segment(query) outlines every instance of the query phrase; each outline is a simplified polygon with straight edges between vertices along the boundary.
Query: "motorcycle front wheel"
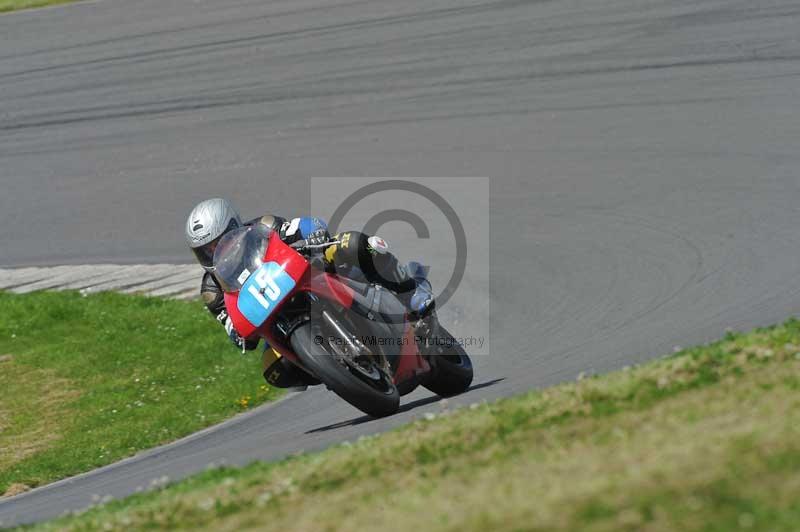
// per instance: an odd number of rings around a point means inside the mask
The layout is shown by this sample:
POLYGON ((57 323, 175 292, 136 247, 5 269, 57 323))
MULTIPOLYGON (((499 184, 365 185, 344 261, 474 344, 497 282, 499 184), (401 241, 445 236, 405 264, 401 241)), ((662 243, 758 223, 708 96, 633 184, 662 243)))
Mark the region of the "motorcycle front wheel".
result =
POLYGON ((334 355, 320 325, 314 321, 309 321, 298 327, 292 334, 290 344, 304 367, 318 378, 331 390, 344 400, 365 413, 374 417, 383 417, 394 414, 399 410, 400 398, 398 391, 389 375, 375 363, 358 365, 340 358, 334 355))

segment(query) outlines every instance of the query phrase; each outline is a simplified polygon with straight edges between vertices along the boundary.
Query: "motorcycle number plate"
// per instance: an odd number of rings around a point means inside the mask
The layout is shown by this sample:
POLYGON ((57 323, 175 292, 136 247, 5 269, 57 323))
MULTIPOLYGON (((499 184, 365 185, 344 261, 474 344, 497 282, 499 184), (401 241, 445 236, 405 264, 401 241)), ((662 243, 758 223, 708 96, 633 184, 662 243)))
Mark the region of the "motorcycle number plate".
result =
POLYGON ((294 288, 296 284, 295 280, 276 262, 268 262, 259 267, 244 283, 238 297, 237 306, 242 315, 252 324, 257 327, 261 326, 278 305, 294 288))

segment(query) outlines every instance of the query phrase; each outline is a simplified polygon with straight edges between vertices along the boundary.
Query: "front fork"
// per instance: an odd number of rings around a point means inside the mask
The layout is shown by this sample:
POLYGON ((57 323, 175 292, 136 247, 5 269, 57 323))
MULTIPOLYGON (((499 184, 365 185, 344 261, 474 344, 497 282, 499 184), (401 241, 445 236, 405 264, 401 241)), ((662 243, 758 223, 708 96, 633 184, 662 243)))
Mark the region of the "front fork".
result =
POLYGON ((382 354, 377 356, 369 349, 356 337, 344 328, 334 316, 332 316, 328 309, 323 309, 321 313, 324 322, 341 338, 343 346, 346 346, 350 356, 354 359, 360 356, 366 356, 373 359, 375 363, 389 375, 393 374, 388 361, 382 354))
POLYGON ((430 349, 430 340, 436 338, 439 333, 439 322, 435 310, 424 317, 414 322, 412 327, 421 352, 427 359, 431 356, 430 349))

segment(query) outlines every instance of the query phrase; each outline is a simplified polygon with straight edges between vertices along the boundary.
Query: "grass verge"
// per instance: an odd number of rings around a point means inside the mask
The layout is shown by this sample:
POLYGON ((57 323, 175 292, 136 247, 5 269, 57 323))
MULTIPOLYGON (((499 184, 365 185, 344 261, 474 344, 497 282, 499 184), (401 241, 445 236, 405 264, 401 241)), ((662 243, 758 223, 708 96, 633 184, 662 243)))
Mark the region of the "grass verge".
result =
POLYGON ((84 297, 75 292, 49 292, 21 295, 0 292, 0 479, 0 494, 19 491, 101 466, 193 432, 232 415, 249 406, 274 398, 277 392, 264 385, 259 356, 241 357, 201 303, 105 293, 84 297))
POLYGON ((77 0, 0 0, 0 13, 20 10, 25 9, 29 9, 57 5, 71 2, 77 0))
POLYGON ((782 326, 729 336, 714 345, 695 348, 643 366, 492 403, 441 413, 390 433, 275 463, 212 471, 155 492, 108 503, 82 514, 35 526, 33 530, 134 530, 157 529, 229 530, 451 530, 726 531, 742 529, 797 530, 800 517, 800 321, 791 320, 782 326))

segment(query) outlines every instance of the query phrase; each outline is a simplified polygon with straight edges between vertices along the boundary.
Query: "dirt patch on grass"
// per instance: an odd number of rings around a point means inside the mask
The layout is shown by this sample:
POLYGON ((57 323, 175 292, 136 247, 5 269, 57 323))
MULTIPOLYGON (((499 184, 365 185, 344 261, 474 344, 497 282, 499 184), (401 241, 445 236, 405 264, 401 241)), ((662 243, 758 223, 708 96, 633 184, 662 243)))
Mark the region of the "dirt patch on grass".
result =
POLYGON ((0 378, 0 387, 3 391, 0 397, 0 471, 6 469, 38 452, 46 449, 54 442, 58 440, 71 422, 68 405, 80 394, 68 380, 57 376, 54 371, 28 367, 13 360, 3 362, 0 378))
POLYGON ((24 484, 16 483, 9 486, 9 487, 1 497, 11 497, 28 491, 32 488, 24 484))
MULTIPOLYGON (((8 411, 4 407, 5 401, 0 401, 0 436, 7 427, 8 423, 8 411)), ((11 362, 13 360, 13 356, 8 354, 0 355, 0 364, 5 363, 11 362)), ((0 382, 1 384, 4 378, 0 375, 0 382)))

